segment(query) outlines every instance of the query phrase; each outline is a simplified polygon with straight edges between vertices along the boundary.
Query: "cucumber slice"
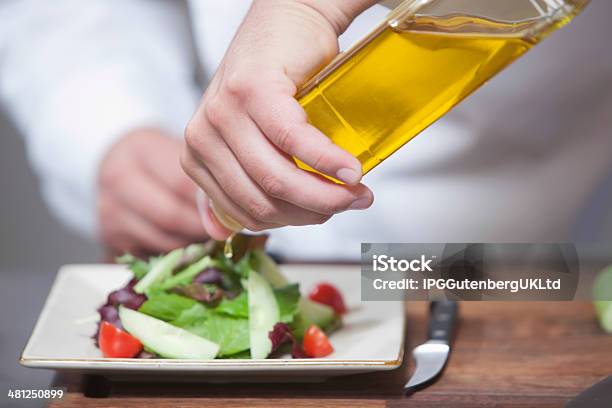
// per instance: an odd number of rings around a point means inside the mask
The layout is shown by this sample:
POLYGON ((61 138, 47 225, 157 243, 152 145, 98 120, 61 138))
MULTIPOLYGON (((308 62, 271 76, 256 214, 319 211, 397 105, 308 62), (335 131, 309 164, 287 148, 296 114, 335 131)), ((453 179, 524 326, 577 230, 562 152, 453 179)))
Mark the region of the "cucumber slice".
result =
POLYGON ((250 271, 248 280, 249 322, 250 350, 252 359, 265 359, 270 353, 272 349, 272 343, 269 337, 269 332, 273 330, 274 325, 280 320, 280 312, 272 289, 268 281, 255 271, 250 271))
POLYGON ((612 274, 612 267, 609 267, 601 272, 599 276, 596 279, 593 288, 593 294, 594 304, 600 325, 605 332, 612 333, 612 299, 612 274))
POLYGON ((285 286, 289 284, 289 282, 285 276, 281 273, 280 269, 274 260, 262 250, 256 250, 252 252, 255 258, 257 267, 257 272, 263 277, 271 284, 273 288, 277 288, 285 286))
POLYGON ((207 255, 198 261, 190 265, 176 274, 167 278, 162 280, 159 286, 161 290, 167 290, 174 287, 182 284, 185 285, 189 284, 197 275, 205 269, 209 267, 214 265, 214 261, 207 255))
POLYGON ((183 247, 172 251, 155 263, 155 265, 134 287, 134 292, 141 294, 145 292, 150 286, 163 280, 172 274, 173 269, 177 266, 183 255, 184 251, 183 247))
POLYGON ((600 325, 605 332, 612 334, 612 301, 594 301, 595 306, 600 325))
POLYGON ((336 319, 334 309, 326 305, 312 301, 310 299, 302 297, 298 304, 298 312, 294 318, 293 324, 294 328, 294 334, 298 337, 303 337, 305 331, 312 323, 324 330, 332 324, 336 319))
POLYGON ((219 350, 219 345, 185 330, 160 320, 136 311, 120 306, 119 309, 119 316, 122 324, 126 331, 138 339, 146 347, 163 357, 169 358, 184 359, 211 360, 215 358, 219 350))

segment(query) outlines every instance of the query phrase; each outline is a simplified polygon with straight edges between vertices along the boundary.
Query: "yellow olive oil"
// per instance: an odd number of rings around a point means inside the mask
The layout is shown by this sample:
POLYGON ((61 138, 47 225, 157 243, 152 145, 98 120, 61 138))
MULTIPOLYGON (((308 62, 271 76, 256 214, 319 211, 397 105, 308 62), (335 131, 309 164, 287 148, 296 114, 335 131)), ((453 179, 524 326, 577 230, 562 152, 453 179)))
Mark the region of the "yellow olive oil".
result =
MULTIPOLYGON (((396 28, 386 24, 370 35, 369 40, 350 56, 323 75, 306 84, 298 99, 308 115, 310 122, 338 145, 358 158, 365 174, 430 125, 501 70, 526 52, 543 37, 526 37, 525 32, 533 32, 533 23, 528 21, 522 24, 498 22, 470 16, 453 15, 449 17, 414 17, 396 28)), ((312 170, 298 160, 299 167, 312 170)))
POLYGON ((223 252, 226 259, 232 259, 233 255, 233 239, 235 235, 235 233, 233 233, 225 240, 223 252))

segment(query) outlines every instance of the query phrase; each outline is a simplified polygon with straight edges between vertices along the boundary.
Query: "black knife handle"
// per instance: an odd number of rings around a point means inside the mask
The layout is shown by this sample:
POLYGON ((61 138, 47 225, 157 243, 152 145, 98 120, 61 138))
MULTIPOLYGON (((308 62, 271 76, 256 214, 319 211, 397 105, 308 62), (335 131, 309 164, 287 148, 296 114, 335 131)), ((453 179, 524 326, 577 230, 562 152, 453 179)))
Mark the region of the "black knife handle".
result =
POLYGON ((436 340, 445 342, 446 344, 450 344, 451 339, 457 318, 458 309, 458 305, 456 301, 448 300, 444 300, 440 301, 432 301, 430 307, 430 319, 428 336, 429 340, 436 340))

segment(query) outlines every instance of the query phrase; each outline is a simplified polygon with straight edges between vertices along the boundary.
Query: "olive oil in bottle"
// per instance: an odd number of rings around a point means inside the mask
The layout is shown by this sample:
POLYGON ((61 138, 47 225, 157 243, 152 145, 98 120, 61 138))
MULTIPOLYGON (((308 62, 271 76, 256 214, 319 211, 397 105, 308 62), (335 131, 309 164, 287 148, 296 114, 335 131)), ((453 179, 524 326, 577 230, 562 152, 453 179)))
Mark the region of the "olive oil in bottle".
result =
MULTIPOLYGON (((492 77, 526 52, 547 34, 567 22, 571 17, 565 18, 538 30, 534 19, 518 23, 502 22, 466 15, 453 14, 442 17, 421 16, 417 14, 395 25, 383 24, 355 49, 349 51, 306 85, 297 97, 308 115, 309 121, 336 144, 358 158, 365 174, 417 135, 492 77)), ((311 170, 307 165, 297 161, 300 167, 311 170)))

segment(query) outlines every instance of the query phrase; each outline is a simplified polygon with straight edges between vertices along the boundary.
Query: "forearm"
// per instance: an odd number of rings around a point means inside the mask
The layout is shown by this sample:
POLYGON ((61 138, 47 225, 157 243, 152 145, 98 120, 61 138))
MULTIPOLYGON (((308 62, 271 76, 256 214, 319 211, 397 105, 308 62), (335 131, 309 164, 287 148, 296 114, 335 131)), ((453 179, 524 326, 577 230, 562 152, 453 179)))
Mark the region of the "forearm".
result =
POLYGON ((271 5, 274 3, 299 3, 314 10, 326 19, 334 29, 337 36, 343 33, 354 19, 364 11, 378 2, 378 0, 272 0, 256 0, 256 2, 271 5))
POLYGON ((364 11, 378 2, 377 0, 296 0, 316 10, 326 18, 327 18, 335 29, 337 34, 338 35, 342 34, 356 17, 364 11))

